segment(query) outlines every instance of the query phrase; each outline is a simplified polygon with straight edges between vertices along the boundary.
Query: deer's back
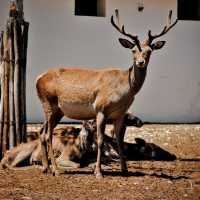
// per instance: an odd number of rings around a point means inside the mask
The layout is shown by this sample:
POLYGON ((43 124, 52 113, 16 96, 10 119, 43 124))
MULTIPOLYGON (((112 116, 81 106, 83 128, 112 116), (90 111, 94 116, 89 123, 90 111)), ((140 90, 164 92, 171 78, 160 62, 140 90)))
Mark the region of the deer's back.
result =
POLYGON ((90 69, 70 68, 62 68, 58 69, 50 70, 49 71, 39 76, 37 80, 36 86, 39 94, 43 93, 45 91, 46 94, 59 96, 62 93, 66 93, 70 94, 74 93, 78 94, 85 93, 94 93, 101 90, 101 91, 109 89, 110 91, 116 89, 120 86, 122 86, 127 83, 128 80, 127 75, 127 71, 122 70, 115 68, 95 70, 90 69))
POLYGON ((85 116, 85 119, 93 118, 96 114, 96 109, 103 109, 111 104, 113 104, 122 100, 126 94, 129 88, 128 79, 128 72, 123 70, 117 69, 108 69, 94 70, 88 69, 66 68, 61 68, 59 69, 51 70, 44 74, 39 77, 37 81, 37 90, 41 101, 44 102, 48 99, 50 100, 56 98, 60 107, 66 116, 77 119, 81 116, 85 116))

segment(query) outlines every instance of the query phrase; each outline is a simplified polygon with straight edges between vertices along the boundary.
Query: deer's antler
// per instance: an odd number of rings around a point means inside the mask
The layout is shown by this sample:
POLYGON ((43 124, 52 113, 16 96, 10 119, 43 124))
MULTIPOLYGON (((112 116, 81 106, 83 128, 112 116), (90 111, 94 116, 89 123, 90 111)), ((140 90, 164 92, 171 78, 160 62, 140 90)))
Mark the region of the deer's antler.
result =
POLYGON ((173 24, 171 21, 172 13, 172 9, 171 11, 170 9, 167 21, 167 24, 160 33, 161 34, 157 34, 153 35, 151 34, 151 30, 149 30, 148 35, 148 42, 150 45, 152 41, 157 38, 162 36, 168 32, 171 28, 175 26, 178 21, 178 20, 177 18, 173 24))
POLYGON ((128 37, 134 41, 140 51, 141 51, 140 41, 139 40, 137 35, 133 35, 129 33, 126 32, 125 29, 124 25, 120 26, 119 13, 117 9, 115 11, 116 18, 118 23, 118 25, 115 23, 113 15, 111 17, 111 23, 115 28, 119 32, 124 35, 128 37))

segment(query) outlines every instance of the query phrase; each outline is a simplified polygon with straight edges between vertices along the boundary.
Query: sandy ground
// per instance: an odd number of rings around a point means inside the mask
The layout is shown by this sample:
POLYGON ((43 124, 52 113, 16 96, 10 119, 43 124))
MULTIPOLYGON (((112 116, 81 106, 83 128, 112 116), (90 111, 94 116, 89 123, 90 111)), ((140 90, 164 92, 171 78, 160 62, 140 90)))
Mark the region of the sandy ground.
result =
MULTIPOLYGON (((129 174, 128 177, 122 177, 120 171, 119 162, 112 163, 104 168, 104 178, 100 180, 94 177, 92 168, 87 167, 75 170, 70 169, 56 178, 50 174, 42 174, 40 169, 33 167, 22 168, 19 170, 0 170, 0 199, 5 200, 22 199, 26 200, 37 199, 78 199, 82 200, 89 199, 111 199, 116 200, 120 199, 127 200, 133 199, 140 200, 162 199, 163 200, 200 200, 200 125, 146 125, 141 128, 128 128, 126 135, 125 140, 129 142, 134 142, 134 138, 143 138, 146 142, 156 144, 165 150, 176 155, 178 159, 174 161, 128 161, 129 174)), ((28 125, 28 131, 38 130, 41 125, 28 125)), ((107 128, 109 133, 110 127, 107 128)))

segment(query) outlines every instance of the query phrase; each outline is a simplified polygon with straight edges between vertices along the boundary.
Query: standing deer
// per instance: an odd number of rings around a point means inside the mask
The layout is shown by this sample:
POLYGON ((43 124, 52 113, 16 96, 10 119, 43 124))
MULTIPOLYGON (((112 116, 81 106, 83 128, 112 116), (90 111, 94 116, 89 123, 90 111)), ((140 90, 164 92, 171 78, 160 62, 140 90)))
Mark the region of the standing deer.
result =
MULTIPOLYGON (((143 42, 139 41, 138 36, 130 34, 125 31, 124 24, 122 27, 114 22, 113 15, 111 18, 111 24, 123 35, 131 39, 131 42, 125 39, 119 39, 119 41, 123 47, 132 49, 133 55, 133 65, 128 70, 124 70, 116 68, 96 69, 70 68, 65 68, 53 69, 39 76, 36 83, 37 92, 43 107, 46 119, 45 124, 45 131, 41 134, 42 154, 43 172, 47 171, 49 167, 47 156, 47 145, 49 146, 48 150, 51 160, 53 173, 59 173, 56 164, 52 149, 52 133, 54 128, 63 116, 78 120, 86 120, 96 118, 97 126, 97 158, 95 170, 94 172, 97 178, 102 177, 101 164, 102 147, 106 122, 110 118, 113 122, 114 128, 114 132, 116 135, 119 151, 122 174, 128 172, 125 159, 123 156, 123 152, 122 145, 125 132, 123 125, 124 115, 134 100, 134 96, 139 92, 144 82, 150 57, 153 50, 161 49, 164 45, 166 41, 159 41, 152 43, 154 39, 158 38, 168 32, 177 22, 171 23, 172 11, 169 11, 168 23, 163 29, 161 33, 156 35, 152 35, 150 30, 148 33, 148 39, 143 42)), ((119 19, 116 11, 116 18, 119 19)))

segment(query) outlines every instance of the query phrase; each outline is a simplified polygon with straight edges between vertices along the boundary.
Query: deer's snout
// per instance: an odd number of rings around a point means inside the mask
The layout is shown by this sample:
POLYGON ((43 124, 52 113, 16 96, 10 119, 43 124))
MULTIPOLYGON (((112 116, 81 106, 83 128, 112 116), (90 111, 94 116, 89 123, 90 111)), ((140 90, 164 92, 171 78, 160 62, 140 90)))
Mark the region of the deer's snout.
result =
POLYGON ((143 67, 145 66, 145 60, 143 59, 139 59, 141 60, 137 60, 136 63, 137 66, 142 68, 143 67))
POLYGON ((146 62, 143 60, 138 62, 139 65, 142 65, 146 62))

